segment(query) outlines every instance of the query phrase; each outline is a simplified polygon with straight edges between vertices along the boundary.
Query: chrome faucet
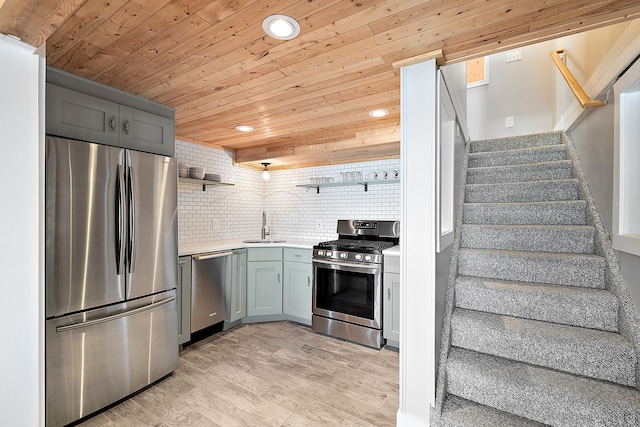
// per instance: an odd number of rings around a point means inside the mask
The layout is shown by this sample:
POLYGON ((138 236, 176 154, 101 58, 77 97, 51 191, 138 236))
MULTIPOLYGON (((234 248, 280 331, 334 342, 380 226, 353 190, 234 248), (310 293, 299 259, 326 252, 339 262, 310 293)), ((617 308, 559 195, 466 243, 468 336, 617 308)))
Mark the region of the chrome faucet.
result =
POLYGON ((270 235, 270 232, 268 230, 268 228, 266 220, 266 213, 267 212, 263 211, 262 216, 261 239, 265 240, 266 236, 270 235))

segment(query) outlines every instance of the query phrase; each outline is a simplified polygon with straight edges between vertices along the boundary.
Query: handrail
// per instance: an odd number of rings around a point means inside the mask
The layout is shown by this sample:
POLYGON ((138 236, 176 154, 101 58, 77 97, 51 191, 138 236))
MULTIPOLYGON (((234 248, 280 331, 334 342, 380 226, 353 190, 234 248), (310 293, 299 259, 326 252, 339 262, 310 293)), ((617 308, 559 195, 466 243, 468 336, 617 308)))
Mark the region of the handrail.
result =
POLYGON ((559 70, 583 109, 587 108, 603 106, 607 105, 605 100, 592 100, 586 93, 560 57, 560 54, 564 54, 564 49, 561 49, 550 52, 552 58, 559 70))

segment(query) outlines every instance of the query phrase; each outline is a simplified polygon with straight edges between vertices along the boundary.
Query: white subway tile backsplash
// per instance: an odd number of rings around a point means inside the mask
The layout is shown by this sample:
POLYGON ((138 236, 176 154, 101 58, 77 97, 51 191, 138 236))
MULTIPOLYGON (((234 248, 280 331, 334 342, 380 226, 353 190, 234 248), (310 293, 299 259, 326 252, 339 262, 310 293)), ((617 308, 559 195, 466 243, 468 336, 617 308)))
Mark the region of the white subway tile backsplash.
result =
POLYGON ((338 219, 367 219, 396 220, 400 218, 400 183, 369 185, 367 193, 361 185, 321 188, 319 194, 313 189, 298 188, 295 184, 308 184, 310 178, 331 177, 337 180, 341 172, 360 171, 365 176, 369 171, 399 170, 400 163, 399 159, 377 161, 277 171, 272 171, 270 181, 262 181, 260 172, 234 166, 232 154, 222 150, 176 140, 176 157, 178 161, 204 167, 206 173, 219 173, 224 182, 234 183, 234 186, 209 186, 203 193, 201 185, 179 183, 179 216, 178 220, 179 240, 181 244, 211 241, 229 240, 259 237, 263 210, 267 212, 267 220, 273 238, 315 240, 320 241, 336 238, 336 223, 338 219))

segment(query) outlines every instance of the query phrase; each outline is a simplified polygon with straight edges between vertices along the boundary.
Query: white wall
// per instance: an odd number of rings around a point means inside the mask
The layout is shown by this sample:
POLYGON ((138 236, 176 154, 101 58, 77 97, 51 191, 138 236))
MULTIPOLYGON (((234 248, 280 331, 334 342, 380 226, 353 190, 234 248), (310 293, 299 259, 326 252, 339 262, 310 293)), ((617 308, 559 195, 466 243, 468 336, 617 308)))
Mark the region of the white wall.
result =
POLYGON ((361 219, 398 220, 400 216, 400 184, 371 185, 366 193, 362 186, 322 188, 318 195, 316 191, 296 187, 296 184, 308 183, 311 177, 332 177, 336 180, 342 171, 360 171, 366 174, 370 171, 399 170, 399 159, 286 170, 272 171, 270 181, 261 180, 261 172, 234 166, 230 155, 223 150, 176 140, 176 156, 180 162, 186 162, 194 166, 204 166, 207 173, 219 173, 223 181, 235 183, 232 187, 210 186, 204 193, 199 185, 180 183, 179 192, 179 244, 212 241, 234 240, 260 237, 262 210, 266 211, 272 238, 297 239, 319 241, 337 238, 336 225, 338 219, 361 219))
POLYGON ((42 406, 43 350, 41 306, 43 286, 40 267, 42 258, 41 223, 40 218, 42 197, 41 192, 40 159, 41 133, 39 92, 43 78, 40 74, 40 58, 32 48, 0 35, 0 140, 2 145, 3 161, 0 170, 0 185, 3 202, 0 212, 0 234, 2 241, 0 248, 0 270, 2 274, 3 295, 0 299, 0 340, 3 344, 0 360, 0 423, 9 426, 37 426, 43 419, 42 406))
POLYGON ((571 117, 581 111, 574 96, 549 55, 552 50, 563 49, 567 52, 567 66, 590 97, 595 98, 601 95, 604 85, 593 76, 609 64, 619 68, 617 64, 613 64, 615 57, 603 65, 603 60, 617 41, 625 37, 629 37, 628 31, 637 25, 631 21, 521 48, 522 60, 506 63, 507 54, 511 51, 488 56, 489 84, 468 89, 467 113, 470 137, 474 140, 547 132, 556 129, 567 129, 564 123, 576 119, 571 117), (506 116, 514 116, 514 126, 510 128, 505 127, 506 116))
POLYGON ((297 188, 295 184, 307 184, 312 177, 333 177, 337 182, 340 172, 360 171, 365 175, 371 171, 381 171, 400 170, 400 159, 388 160, 277 171, 273 172, 266 187, 265 198, 265 205, 272 236, 289 239, 302 237, 315 241, 337 239, 336 226, 338 219, 400 220, 400 183, 389 184, 370 185, 365 193, 363 186, 333 187, 321 188, 319 193, 314 189, 297 188))
POLYGON ((506 63, 507 52, 487 56, 489 71, 489 84, 467 89, 467 112, 469 135, 472 140, 477 140, 551 131, 554 125, 554 102, 553 91, 555 66, 548 53, 555 47, 554 42, 546 42, 520 49, 522 60, 506 63), (505 128, 505 119, 508 115, 514 117, 514 127, 505 128))
MULTIPOLYGON (((632 24, 630 21, 558 39, 554 43, 554 49, 564 49, 567 54, 566 63, 569 69, 576 79, 591 98, 596 98, 600 93, 594 93, 592 86, 594 82, 590 82, 591 77, 601 68, 603 60, 612 47, 632 24)), ((576 99, 558 70, 554 68, 554 86, 556 95, 555 104, 554 124, 559 123, 562 129, 568 109, 578 106, 576 99)))
POLYGON ((223 150, 176 140, 176 158, 181 162, 188 163, 192 166, 200 166, 205 168, 206 173, 220 173, 223 182, 233 183, 235 186, 208 186, 204 192, 201 185, 179 183, 178 216, 179 244, 229 240, 259 237, 263 207, 264 184, 260 177, 260 173, 249 169, 234 167, 231 156, 223 150))

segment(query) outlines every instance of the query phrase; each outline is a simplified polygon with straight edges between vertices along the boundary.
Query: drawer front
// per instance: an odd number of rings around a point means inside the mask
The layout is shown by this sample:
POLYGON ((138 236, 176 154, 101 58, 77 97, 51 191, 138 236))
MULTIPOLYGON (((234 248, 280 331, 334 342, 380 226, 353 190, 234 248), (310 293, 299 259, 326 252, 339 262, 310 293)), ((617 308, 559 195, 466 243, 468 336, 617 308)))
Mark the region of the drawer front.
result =
POLYGON ((273 248, 275 247, 270 247, 268 248, 248 248, 247 258, 249 262, 254 261, 282 261, 282 247, 273 248))
POLYGON ((290 261, 307 263, 311 263, 312 259, 312 249, 290 248, 284 248, 284 258, 283 256, 284 261, 290 261))
POLYGON ((64 316, 46 321, 46 340, 47 346, 46 369, 46 424, 52 426, 66 425, 115 402, 167 375, 178 367, 177 310, 175 298, 176 290, 165 293, 74 315, 64 316))

